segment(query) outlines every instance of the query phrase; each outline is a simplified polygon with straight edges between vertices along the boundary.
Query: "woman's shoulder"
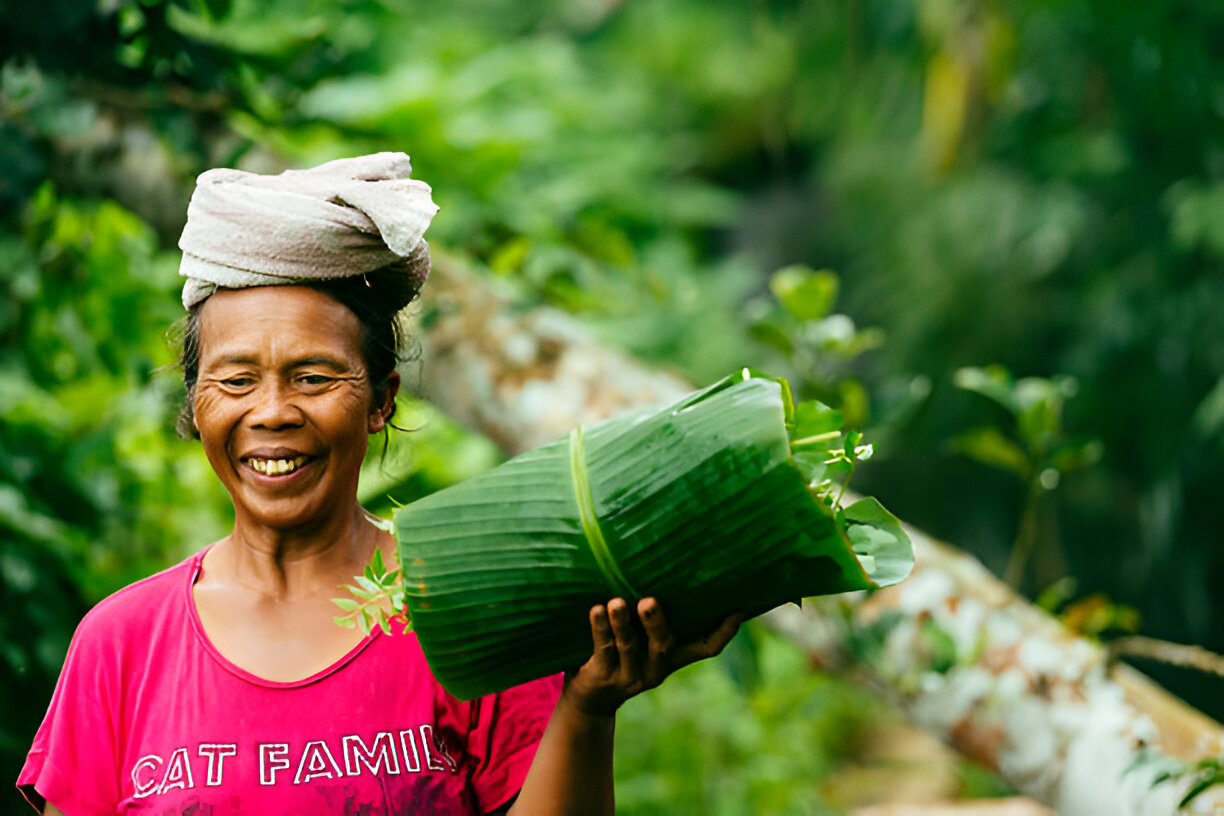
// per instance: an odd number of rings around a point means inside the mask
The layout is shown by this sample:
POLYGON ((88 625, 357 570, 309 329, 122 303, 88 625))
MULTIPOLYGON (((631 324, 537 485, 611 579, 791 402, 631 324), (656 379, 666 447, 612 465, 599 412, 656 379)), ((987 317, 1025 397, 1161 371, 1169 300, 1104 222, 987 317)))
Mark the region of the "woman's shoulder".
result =
POLYGON ((119 632, 135 628, 145 630, 168 617, 187 615, 186 600, 192 574, 198 567, 202 552, 193 555, 181 562, 130 584, 114 592, 96 604, 84 617, 78 627, 78 635, 82 632, 119 632))

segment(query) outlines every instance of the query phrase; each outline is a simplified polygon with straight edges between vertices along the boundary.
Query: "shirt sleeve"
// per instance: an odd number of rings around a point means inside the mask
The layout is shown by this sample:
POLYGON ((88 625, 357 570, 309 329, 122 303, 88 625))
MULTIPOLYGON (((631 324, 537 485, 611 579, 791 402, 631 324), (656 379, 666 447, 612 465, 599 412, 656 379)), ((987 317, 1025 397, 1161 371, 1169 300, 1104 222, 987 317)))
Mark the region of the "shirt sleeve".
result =
POLYGON ((539 743, 560 695, 563 677, 555 675, 521 685, 474 701, 470 713, 471 721, 465 749, 466 758, 474 764, 469 780, 470 791, 480 813, 489 813, 512 799, 521 789, 539 743))
POLYGON ((98 814, 114 814, 119 797, 115 736, 116 732, 112 718, 112 686, 105 656, 109 651, 98 639, 96 620, 87 616, 75 633, 48 710, 17 780, 17 786, 29 803, 41 812, 48 800, 69 816, 94 816, 98 814))

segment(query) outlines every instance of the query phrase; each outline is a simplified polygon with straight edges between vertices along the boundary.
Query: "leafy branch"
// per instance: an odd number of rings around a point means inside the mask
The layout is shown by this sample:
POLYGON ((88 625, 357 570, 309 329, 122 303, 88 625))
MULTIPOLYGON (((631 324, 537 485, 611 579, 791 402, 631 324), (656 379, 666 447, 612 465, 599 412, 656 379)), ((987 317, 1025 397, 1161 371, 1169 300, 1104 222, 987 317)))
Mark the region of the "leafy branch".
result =
POLYGON ((765 347, 780 355, 793 370, 790 378, 796 391, 834 404, 856 425, 867 419, 869 398, 865 386, 851 374, 851 365, 858 357, 883 345, 884 333, 876 327, 860 329, 848 315, 833 311, 840 287, 838 277, 831 269, 814 270, 802 265, 791 265, 776 271, 769 280, 769 292, 751 300, 745 307, 750 336, 765 347))
POLYGON ((840 510, 846 487, 859 462, 869 459, 873 453, 872 445, 863 443, 863 434, 857 430, 843 431, 844 418, 842 413, 814 399, 795 406, 788 430, 792 455, 814 496, 836 511, 840 510))
POLYGON ((961 368, 955 375, 955 386, 990 399, 1009 413, 1014 427, 1010 434, 996 426, 984 426, 966 430, 949 441, 949 448, 985 465, 1014 473, 1024 482, 1025 496, 1018 530, 1004 578, 1011 587, 1018 588, 1025 570, 1038 544, 1043 499, 1060 485, 1065 474, 1092 465, 1100 459, 1103 449, 1099 440, 1070 437, 1063 427, 1063 407, 1079 390, 1074 378, 1064 376, 1050 379, 1031 377, 1015 380, 1005 368, 996 365, 983 368, 961 368))
POLYGON ((376 625, 390 635, 392 621, 398 621, 408 627, 411 623, 405 610, 404 588, 400 569, 388 569, 380 550, 375 550, 374 556, 361 575, 355 577, 356 585, 348 584, 342 585, 353 597, 331 599, 345 614, 334 617, 334 622, 347 628, 359 628, 368 636, 376 625))

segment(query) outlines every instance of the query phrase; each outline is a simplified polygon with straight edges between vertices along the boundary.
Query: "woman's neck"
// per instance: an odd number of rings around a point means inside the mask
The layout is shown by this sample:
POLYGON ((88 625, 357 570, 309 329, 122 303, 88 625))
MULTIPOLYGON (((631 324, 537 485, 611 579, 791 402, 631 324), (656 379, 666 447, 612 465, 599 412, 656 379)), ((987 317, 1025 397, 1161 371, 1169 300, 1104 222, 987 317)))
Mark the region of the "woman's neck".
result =
POLYGON ((216 577, 224 576, 249 590, 269 598, 288 599, 305 597, 322 592, 334 592, 339 584, 348 582, 368 564, 377 548, 390 548, 390 537, 375 524, 375 518, 355 503, 353 513, 340 520, 307 529, 276 529, 237 520, 233 532, 213 547, 206 559, 205 567, 216 577))

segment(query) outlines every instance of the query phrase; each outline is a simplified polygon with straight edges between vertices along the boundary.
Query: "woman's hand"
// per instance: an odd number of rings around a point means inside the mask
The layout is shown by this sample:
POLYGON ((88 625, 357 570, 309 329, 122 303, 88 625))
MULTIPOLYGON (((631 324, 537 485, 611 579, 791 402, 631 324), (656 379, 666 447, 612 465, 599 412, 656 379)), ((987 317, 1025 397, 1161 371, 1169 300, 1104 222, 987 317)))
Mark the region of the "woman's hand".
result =
POLYGON ((614 598, 605 605, 592 607, 589 614, 595 653, 576 673, 568 677, 564 694, 571 704, 590 717, 609 717, 629 698, 659 685, 673 672, 689 664, 718 654, 735 635, 742 619, 739 614, 728 617, 712 632, 703 638, 682 644, 677 642, 656 599, 648 597, 638 601, 636 613, 623 598, 614 598))
POLYGON ((645 598, 637 604, 636 615, 624 599, 616 598, 589 611, 595 654, 576 672, 569 675, 561 697, 535 755, 524 785, 510 813, 534 816, 612 815, 615 809, 612 770, 615 712, 630 697, 659 685, 672 672, 692 662, 718 654, 734 636, 742 619, 739 614, 727 618, 710 635, 690 643, 677 643, 655 598, 645 598))

